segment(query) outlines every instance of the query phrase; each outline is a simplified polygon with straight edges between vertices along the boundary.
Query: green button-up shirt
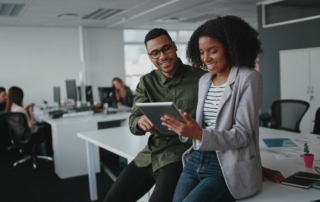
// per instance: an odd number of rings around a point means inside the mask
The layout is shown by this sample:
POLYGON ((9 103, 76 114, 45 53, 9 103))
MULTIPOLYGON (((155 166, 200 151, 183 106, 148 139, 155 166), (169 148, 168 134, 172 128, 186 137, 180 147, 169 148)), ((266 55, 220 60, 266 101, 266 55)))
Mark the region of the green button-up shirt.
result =
MULTIPOLYGON (((179 58, 179 66, 174 75, 170 78, 165 77, 160 70, 155 70, 141 77, 136 90, 137 97, 135 99, 131 115, 130 114, 129 124, 131 132, 136 135, 145 135, 145 132, 139 128, 137 124, 139 119, 144 114, 136 107, 135 103, 156 102, 174 102, 178 108, 188 113, 189 116, 195 119, 198 96, 198 81, 204 72, 182 63, 179 58)), ((145 148, 138 154, 134 160, 135 164, 139 167, 145 167, 152 163, 153 172, 154 171, 170 163, 182 161, 182 155, 192 144, 183 143, 179 140, 178 135, 170 135, 162 134, 158 131, 152 131, 147 144, 145 148)))

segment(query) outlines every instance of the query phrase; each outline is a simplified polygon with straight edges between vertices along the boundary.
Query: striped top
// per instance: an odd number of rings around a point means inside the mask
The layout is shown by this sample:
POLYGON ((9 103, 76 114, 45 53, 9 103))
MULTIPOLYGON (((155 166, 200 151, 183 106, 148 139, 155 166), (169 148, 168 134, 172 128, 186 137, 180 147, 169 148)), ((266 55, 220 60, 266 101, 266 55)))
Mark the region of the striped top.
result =
POLYGON ((204 127, 207 129, 211 128, 214 129, 215 129, 215 127, 217 112, 221 98, 222 95, 225 89, 226 83, 220 86, 215 86, 212 81, 209 89, 204 103, 203 112, 204 127))

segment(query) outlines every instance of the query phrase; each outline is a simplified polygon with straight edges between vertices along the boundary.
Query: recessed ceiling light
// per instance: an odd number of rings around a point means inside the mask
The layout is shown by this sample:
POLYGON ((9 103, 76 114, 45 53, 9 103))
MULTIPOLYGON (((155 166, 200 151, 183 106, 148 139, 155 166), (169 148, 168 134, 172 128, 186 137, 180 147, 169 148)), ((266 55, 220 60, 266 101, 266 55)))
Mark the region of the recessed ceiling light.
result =
POLYGON ((20 15, 22 11, 25 7, 25 4, 12 4, 4 3, 0 3, 0 16, 4 16, 15 17, 20 15))
POLYGON ((59 14, 58 17, 64 19, 79 19, 79 15, 74 13, 66 13, 64 14, 59 14))

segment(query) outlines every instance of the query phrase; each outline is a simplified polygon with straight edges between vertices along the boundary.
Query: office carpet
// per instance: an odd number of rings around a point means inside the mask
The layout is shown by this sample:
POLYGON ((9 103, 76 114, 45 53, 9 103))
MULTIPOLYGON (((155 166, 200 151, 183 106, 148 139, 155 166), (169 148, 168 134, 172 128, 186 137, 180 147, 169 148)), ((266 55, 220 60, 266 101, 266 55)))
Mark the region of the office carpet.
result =
MULTIPOLYGON (((18 166, 15 171, 11 171, 13 163, 23 157, 16 151, 12 151, 0 156, 0 201, 7 202, 90 202, 88 175, 65 179, 61 179, 55 174, 53 162, 46 162, 43 160, 38 160, 38 169, 34 172, 32 168, 32 161, 27 162, 18 166)), ((97 176, 98 197, 98 201, 102 201, 113 183, 113 182, 105 172, 101 171, 97 176)))

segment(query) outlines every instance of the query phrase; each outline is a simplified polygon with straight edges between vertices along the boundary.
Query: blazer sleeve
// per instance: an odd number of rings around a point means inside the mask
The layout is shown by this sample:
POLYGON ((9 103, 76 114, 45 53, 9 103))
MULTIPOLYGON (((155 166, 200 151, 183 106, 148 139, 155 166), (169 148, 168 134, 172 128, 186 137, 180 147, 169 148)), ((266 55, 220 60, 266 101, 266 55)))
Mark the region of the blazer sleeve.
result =
MULTIPOLYGON (((202 140, 196 149, 199 150, 205 150, 209 151, 218 150, 229 150, 238 149, 246 147, 253 138, 254 137, 250 137, 255 133, 253 132, 258 122, 259 110, 261 105, 262 99, 262 77, 259 72, 254 72, 256 73, 249 74, 245 80, 242 89, 240 85, 239 89, 242 92, 238 95, 241 96, 238 106, 233 110, 237 110, 236 111, 232 128, 228 130, 203 129, 202 140)), ((235 113, 232 111, 227 114, 231 115, 235 113)))

